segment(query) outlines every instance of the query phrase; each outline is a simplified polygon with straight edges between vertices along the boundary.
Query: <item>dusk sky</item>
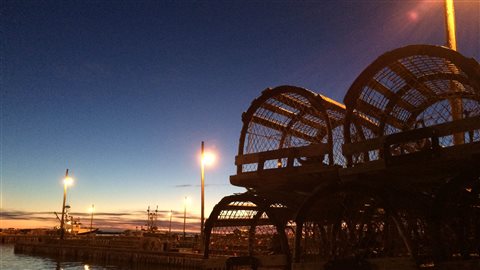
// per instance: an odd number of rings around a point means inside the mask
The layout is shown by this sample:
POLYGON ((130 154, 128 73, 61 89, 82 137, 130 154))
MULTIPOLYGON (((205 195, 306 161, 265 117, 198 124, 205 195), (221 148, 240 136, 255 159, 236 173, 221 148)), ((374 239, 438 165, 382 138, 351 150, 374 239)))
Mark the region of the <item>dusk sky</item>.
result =
MULTIPOLYGON (((166 221, 164 214, 171 210, 175 211, 174 224, 183 222, 183 197, 191 197, 188 213, 191 229, 197 228, 200 214, 200 142, 204 140, 207 149, 217 153, 217 164, 206 169, 206 217, 221 198, 245 190, 230 185, 229 176, 235 173, 234 159, 242 126, 241 115, 264 88, 288 84, 308 88, 341 102, 348 88, 364 68, 384 52, 410 44, 428 44, 441 45, 445 43, 443 1, 186 1, 2 1, 1 5, 0 56, 1 117, 0 124, 1 227, 53 227, 56 223, 54 211, 61 212, 63 188, 62 179, 67 167, 76 181, 68 191, 68 201, 74 213, 84 217, 89 206, 95 204, 99 227, 132 229, 144 224, 145 211, 149 205, 162 211, 159 219, 166 221)), ((480 0, 472 1, 455 1, 458 50, 466 56, 480 60, 480 0)))

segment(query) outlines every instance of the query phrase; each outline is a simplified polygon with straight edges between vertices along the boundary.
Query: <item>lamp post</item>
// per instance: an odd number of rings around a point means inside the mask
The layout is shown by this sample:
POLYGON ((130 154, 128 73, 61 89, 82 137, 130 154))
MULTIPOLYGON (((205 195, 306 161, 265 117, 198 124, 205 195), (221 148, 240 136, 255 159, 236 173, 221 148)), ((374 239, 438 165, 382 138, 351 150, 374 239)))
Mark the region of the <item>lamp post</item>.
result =
POLYGON ((212 153, 205 152, 204 149, 204 141, 202 141, 201 144, 201 221, 200 236, 201 246, 203 249, 204 229, 204 218, 205 198, 205 165, 210 165, 214 163, 215 157, 212 153))
POLYGON ((183 233, 183 240, 187 239, 186 238, 186 218, 187 202, 188 198, 186 195, 184 198, 184 216, 183 233))
POLYGON ((90 233, 92 233, 93 229, 93 218, 95 207, 93 203, 90 209, 89 209, 91 213, 90 226, 90 233))
POLYGON ((445 16, 446 36, 447 46, 451 49, 456 51, 457 50, 456 37, 455 16, 453 0, 445 0, 445 16))
MULTIPOLYGON (((455 17, 454 7, 453 0, 445 0, 445 20, 446 40, 447 46, 451 49, 455 51, 457 50, 456 36, 455 17)), ((454 97, 449 100, 452 116, 452 120, 458 120, 462 119, 463 115, 463 106, 462 99, 458 97, 454 97)), ((453 133, 454 145, 464 144, 464 133, 453 133)), ((452 91, 456 91, 456 86, 454 82, 450 82, 450 87, 452 91)))
POLYGON ((172 210, 170 210, 169 217, 169 237, 171 235, 171 231, 172 219, 172 214, 173 216, 172 210))
POLYGON ((201 144, 201 221, 200 236, 200 240, 202 244, 203 242, 203 238, 204 220, 204 195, 205 197, 204 190, 204 180, 205 160, 204 145, 204 141, 202 141, 201 144))
POLYGON ((65 230, 64 225, 65 227, 65 208, 67 192, 67 186, 72 184, 73 183, 73 179, 68 175, 69 171, 69 169, 66 169, 65 177, 63 181, 64 183, 64 191, 63 196, 62 213, 61 217, 60 234, 60 239, 64 239, 65 230))

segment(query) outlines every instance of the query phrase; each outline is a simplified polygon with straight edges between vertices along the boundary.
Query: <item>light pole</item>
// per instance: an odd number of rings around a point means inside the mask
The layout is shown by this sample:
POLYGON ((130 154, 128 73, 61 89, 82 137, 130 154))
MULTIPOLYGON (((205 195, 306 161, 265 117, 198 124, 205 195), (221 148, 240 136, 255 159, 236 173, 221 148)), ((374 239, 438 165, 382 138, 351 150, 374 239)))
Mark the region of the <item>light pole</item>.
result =
POLYGON ((186 237, 186 219, 187 199, 189 197, 185 196, 184 199, 184 217, 183 232, 183 238, 185 241, 186 237))
MULTIPOLYGON (((445 0, 445 22, 446 38, 447 46, 451 49, 457 51, 456 35, 455 18, 454 5, 453 0, 445 0)), ((462 99, 458 97, 454 97, 449 99, 451 110, 452 116, 452 120, 458 120, 462 119, 463 115, 463 108, 462 99)), ((464 144, 464 133, 454 133, 453 136, 455 145, 464 144)), ((456 91, 456 86, 454 82, 450 82, 450 87, 452 91, 456 91)))
POLYGON ((64 239, 65 230, 64 225, 65 227, 65 208, 67 192, 67 186, 72 184, 73 183, 73 179, 68 175, 69 171, 69 169, 66 169, 65 178, 63 179, 64 185, 63 201, 62 208, 61 222, 60 229, 60 239, 64 239))
POLYGON ((204 218, 205 198, 205 165, 210 165, 214 163, 215 157, 212 153, 205 152, 204 149, 204 141, 202 141, 201 144, 201 222, 200 235, 200 239, 202 247, 203 247, 204 229, 204 218))
POLYGON ((457 50, 456 37, 455 16, 453 0, 445 0, 445 16, 446 36, 447 46, 451 49, 456 51, 457 50))
POLYGON ((170 240, 171 233, 172 217, 173 213, 172 215, 172 210, 170 210, 169 215, 169 226, 168 237, 170 240))
POLYGON ((203 242, 203 238, 204 220, 204 195, 205 197, 204 190, 204 182, 205 160, 204 145, 204 141, 202 141, 201 144, 201 219, 200 238, 202 244, 203 242))
POLYGON ((95 207, 93 203, 90 209, 91 214, 90 225, 90 233, 92 233, 93 229, 93 218, 95 207))

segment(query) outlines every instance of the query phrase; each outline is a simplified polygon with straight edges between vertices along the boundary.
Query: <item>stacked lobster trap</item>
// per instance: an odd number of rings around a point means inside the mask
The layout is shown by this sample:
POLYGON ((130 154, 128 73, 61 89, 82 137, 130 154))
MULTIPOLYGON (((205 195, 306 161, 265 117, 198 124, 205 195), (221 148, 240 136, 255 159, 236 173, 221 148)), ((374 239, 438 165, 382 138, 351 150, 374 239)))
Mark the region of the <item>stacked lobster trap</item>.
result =
POLYGON ((432 267, 453 262, 472 262, 477 268, 480 253, 480 66, 476 61, 444 47, 425 45, 412 45, 385 53, 368 66, 354 82, 348 91, 342 104, 320 94, 296 86, 282 86, 264 90, 242 116, 243 125, 240 136, 238 154, 234 160, 238 171, 229 179, 233 185, 247 188, 247 192, 225 197, 215 207, 205 225, 205 258, 220 256, 243 257, 281 256, 284 267, 339 269, 344 268, 370 269, 374 265, 392 269, 408 269, 420 267, 432 267))

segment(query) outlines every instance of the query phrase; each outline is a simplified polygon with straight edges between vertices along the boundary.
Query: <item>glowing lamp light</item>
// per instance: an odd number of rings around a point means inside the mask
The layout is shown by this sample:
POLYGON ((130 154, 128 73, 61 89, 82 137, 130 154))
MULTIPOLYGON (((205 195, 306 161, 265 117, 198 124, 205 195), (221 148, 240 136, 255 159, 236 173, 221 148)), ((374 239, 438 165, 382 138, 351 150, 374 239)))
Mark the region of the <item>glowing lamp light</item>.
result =
POLYGON ((95 208, 92 204, 92 206, 88 208, 88 213, 93 213, 95 210, 95 208))
POLYGON ((68 176, 66 177, 65 177, 63 181, 66 186, 69 186, 73 184, 73 178, 72 178, 68 176))
POLYGON ((214 154, 210 152, 205 152, 203 155, 202 159, 202 163, 205 165, 209 166, 214 164, 216 158, 214 154))

